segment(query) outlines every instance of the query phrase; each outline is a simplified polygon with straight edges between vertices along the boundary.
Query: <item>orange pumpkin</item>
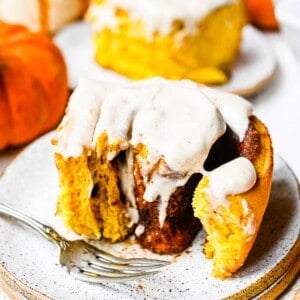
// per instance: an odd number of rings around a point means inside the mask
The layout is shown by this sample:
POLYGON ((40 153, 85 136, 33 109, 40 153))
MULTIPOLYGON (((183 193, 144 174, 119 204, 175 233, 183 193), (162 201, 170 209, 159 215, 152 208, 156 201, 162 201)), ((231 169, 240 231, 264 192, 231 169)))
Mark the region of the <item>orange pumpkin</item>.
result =
POLYGON ((247 12, 248 12, 249 18, 251 23, 256 26, 262 29, 273 30, 278 30, 279 26, 279 25, 274 12, 274 5, 273 0, 244 0, 247 12))
POLYGON ((30 141, 45 132, 55 127, 60 120, 64 112, 68 97, 67 75, 66 68, 63 58, 59 50, 48 36, 41 33, 33 33, 24 27, 17 25, 10 25, 0 22, 0 150, 10 146, 14 146, 21 145, 30 141))

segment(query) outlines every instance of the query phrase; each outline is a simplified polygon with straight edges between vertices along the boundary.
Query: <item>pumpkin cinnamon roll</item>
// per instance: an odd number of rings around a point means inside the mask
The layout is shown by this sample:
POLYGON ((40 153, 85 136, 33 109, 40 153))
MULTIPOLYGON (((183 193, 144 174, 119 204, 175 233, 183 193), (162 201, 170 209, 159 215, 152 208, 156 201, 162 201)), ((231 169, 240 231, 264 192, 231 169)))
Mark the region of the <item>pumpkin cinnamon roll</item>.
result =
POLYGON ((187 80, 177 81, 155 78, 148 80, 123 84, 105 83, 82 80, 71 97, 66 114, 57 132, 55 158, 60 178, 60 193, 58 203, 58 213, 68 227, 80 234, 93 238, 103 238, 113 242, 123 240, 133 233, 140 245, 156 253, 168 254, 181 252, 191 244, 202 225, 207 233, 206 255, 210 258, 214 257, 214 275, 223 278, 229 276, 243 264, 256 238, 269 197, 272 175, 273 159, 271 141, 266 127, 253 114, 250 103, 238 96, 208 88, 187 80))
POLYGON ((91 21, 94 32, 95 59, 98 64, 106 68, 111 69, 133 79, 141 79, 156 76, 160 76, 171 79, 190 79, 198 82, 212 85, 225 83, 230 77, 232 63, 235 59, 239 50, 241 39, 242 29, 246 22, 245 11, 242 1, 236 0, 224 0, 218 1, 210 0, 168 1, 150 0, 146 1, 134 0, 97 0, 92 2, 88 10, 87 19, 91 21))

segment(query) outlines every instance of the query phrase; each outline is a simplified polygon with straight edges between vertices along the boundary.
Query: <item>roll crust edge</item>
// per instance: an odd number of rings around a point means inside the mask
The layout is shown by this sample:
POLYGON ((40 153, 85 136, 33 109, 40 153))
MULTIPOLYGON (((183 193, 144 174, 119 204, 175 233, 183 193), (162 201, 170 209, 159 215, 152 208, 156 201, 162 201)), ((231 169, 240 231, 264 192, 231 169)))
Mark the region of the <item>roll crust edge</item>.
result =
POLYGON ((208 177, 204 176, 198 185, 195 191, 193 201, 193 207, 195 216, 199 218, 207 234, 206 241, 204 248, 205 255, 213 260, 213 275, 219 278, 223 279, 230 276, 240 268, 244 263, 255 241, 266 209, 269 201, 272 181, 273 165, 273 151, 271 139, 267 129, 263 123, 255 116, 251 116, 249 126, 243 141, 237 144, 238 151, 239 155, 247 158, 253 163, 257 176, 256 184, 248 191, 241 194, 228 196, 229 208, 222 207, 218 207, 216 211, 212 211, 209 203, 210 199, 207 193, 208 177))

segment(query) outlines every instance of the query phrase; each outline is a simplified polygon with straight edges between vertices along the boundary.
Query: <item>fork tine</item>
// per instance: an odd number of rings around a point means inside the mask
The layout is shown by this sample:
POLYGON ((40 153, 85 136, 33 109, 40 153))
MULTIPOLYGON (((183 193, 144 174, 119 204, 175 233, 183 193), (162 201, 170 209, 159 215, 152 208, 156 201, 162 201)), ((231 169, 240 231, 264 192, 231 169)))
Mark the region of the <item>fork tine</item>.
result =
POLYGON ((108 270, 96 269, 89 265, 87 265, 85 266, 80 267, 80 271, 86 274, 90 274, 90 276, 98 276, 96 275, 102 276, 126 278, 133 276, 137 276, 152 275, 158 273, 158 271, 154 271, 144 272, 145 271, 133 273, 125 271, 125 272, 120 270, 118 271, 112 270, 108 270))
POLYGON ((138 272, 156 269, 163 267, 166 265, 149 265, 129 264, 131 263, 125 264, 126 263, 120 264, 105 261, 103 260, 96 259, 94 260, 90 260, 89 265, 97 269, 106 270, 110 270, 116 272, 138 272))
POLYGON ((138 265, 150 267, 151 266, 157 268, 165 266, 170 264, 170 262, 169 261, 153 259, 141 258, 127 258, 129 259, 122 258, 115 256, 112 254, 104 251, 96 247, 89 244, 86 244, 86 250, 88 251, 92 251, 97 258, 99 260, 106 261, 110 263, 120 264, 120 265, 124 264, 127 265, 129 264, 138 266, 138 265))
POLYGON ((151 272, 144 272, 133 274, 124 274, 112 272, 107 272, 96 270, 92 268, 86 267, 82 268, 76 268, 76 272, 73 268, 70 272, 70 275, 77 279, 87 282, 94 283, 124 282, 132 280, 135 280, 147 277, 155 274, 159 272, 155 271, 151 272))

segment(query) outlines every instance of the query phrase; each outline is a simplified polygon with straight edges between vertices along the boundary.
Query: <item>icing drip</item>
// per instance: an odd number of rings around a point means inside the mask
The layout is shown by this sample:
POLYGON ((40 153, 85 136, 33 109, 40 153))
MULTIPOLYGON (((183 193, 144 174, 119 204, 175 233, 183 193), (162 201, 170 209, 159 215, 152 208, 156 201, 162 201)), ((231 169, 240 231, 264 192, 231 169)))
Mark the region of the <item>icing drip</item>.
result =
POLYGON ((81 79, 78 86, 70 98, 66 113, 58 129, 57 134, 58 145, 56 151, 66 157, 77 157, 81 155, 84 147, 88 147, 91 145, 94 133, 96 123, 99 117, 102 103, 109 84, 105 84, 99 85, 97 82, 81 79))
POLYGON ((227 163, 222 165, 214 170, 208 173, 209 181, 208 193, 212 196, 208 198, 211 199, 211 206, 213 210, 216 210, 218 206, 228 207, 228 201, 225 196, 239 194, 249 190, 252 188, 256 181, 256 172, 254 167, 248 159, 243 157, 239 157, 227 163))

